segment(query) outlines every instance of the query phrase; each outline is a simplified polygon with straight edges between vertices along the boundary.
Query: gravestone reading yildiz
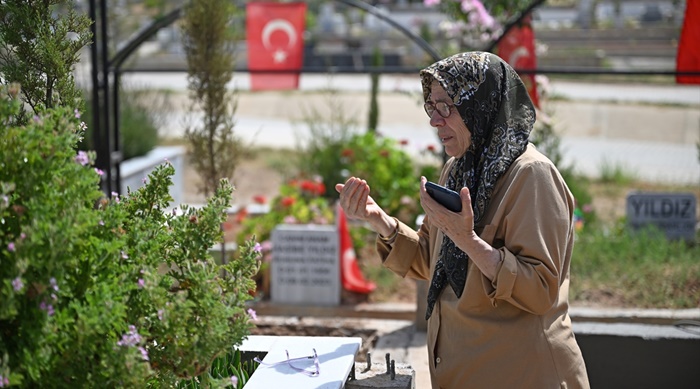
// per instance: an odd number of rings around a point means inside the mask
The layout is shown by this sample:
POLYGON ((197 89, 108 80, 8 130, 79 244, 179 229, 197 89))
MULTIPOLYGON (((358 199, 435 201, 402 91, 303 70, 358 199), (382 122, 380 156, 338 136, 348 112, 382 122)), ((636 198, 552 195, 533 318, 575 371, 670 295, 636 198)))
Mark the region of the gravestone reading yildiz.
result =
POLYGON ((685 193, 634 193, 627 196, 626 209, 628 224, 632 229, 638 230, 652 224, 665 233, 668 239, 677 239, 694 240, 696 225, 696 199, 693 194, 685 193))
POLYGON ((341 299, 341 291, 339 241, 338 232, 335 226, 317 225, 278 225, 271 233, 272 246, 271 277, 271 302, 278 303, 308 305, 340 305, 341 299))

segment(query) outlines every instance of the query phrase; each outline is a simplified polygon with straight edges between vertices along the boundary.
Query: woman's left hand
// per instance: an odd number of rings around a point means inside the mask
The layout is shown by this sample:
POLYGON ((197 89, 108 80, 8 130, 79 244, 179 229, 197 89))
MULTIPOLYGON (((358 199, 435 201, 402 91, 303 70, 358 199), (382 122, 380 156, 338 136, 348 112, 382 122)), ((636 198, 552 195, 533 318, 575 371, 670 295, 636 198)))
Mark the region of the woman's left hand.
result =
POLYGON ((421 176, 420 199, 421 205, 432 225, 439 229, 454 241, 460 240, 460 237, 473 236, 474 223, 473 219, 474 217, 469 189, 465 187, 460 190, 460 196, 462 203, 462 211, 458 213, 449 210, 440 204, 427 193, 425 186, 427 179, 421 176))

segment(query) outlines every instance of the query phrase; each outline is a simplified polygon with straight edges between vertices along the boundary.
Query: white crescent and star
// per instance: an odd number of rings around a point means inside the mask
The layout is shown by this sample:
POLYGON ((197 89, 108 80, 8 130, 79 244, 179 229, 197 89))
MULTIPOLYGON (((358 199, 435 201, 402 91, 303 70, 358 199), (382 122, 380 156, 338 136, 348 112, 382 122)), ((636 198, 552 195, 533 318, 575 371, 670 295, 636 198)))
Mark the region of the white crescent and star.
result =
POLYGON ((274 50, 272 54, 274 62, 279 63, 285 62, 288 55, 288 52, 284 48, 278 47, 273 48, 270 41, 271 34, 278 30, 284 32, 288 37, 288 41, 286 49, 293 47, 297 39, 297 34, 292 24, 288 21, 284 19, 273 19, 266 23, 262 30, 262 42, 264 47, 268 51, 274 50))

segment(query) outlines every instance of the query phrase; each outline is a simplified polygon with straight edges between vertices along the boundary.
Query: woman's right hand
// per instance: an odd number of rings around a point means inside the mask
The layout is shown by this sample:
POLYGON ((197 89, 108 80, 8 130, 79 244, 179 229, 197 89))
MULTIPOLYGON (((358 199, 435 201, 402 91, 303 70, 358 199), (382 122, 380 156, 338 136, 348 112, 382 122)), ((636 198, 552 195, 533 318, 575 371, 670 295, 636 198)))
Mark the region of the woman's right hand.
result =
POLYGON ((364 221, 368 221, 373 217, 379 216, 383 211, 369 195, 370 191, 370 187, 365 180, 351 176, 344 184, 336 184, 335 188, 339 195, 340 204, 348 217, 359 219, 364 221))
POLYGON ((369 223, 375 231, 384 236, 389 236, 394 233, 398 227, 397 222, 391 217, 369 196, 370 188, 366 181, 355 177, 351 177, 343 184, 336 184, 335 189, 340 194, 339 199, 340 204, 348 217, 362 220, 369 223))

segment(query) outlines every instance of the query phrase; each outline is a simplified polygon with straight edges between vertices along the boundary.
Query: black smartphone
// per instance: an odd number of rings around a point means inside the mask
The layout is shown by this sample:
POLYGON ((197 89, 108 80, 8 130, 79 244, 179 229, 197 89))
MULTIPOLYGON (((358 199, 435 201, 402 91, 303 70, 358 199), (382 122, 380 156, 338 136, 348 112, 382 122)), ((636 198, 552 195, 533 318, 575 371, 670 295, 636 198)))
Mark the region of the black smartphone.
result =
POLYGON ((448 209, 454 212, 461 212, 462 208, 462 204, 461 199, 459 193, 429 181, 425 185, 426 190, 429 195, 439 203, 448 209))

